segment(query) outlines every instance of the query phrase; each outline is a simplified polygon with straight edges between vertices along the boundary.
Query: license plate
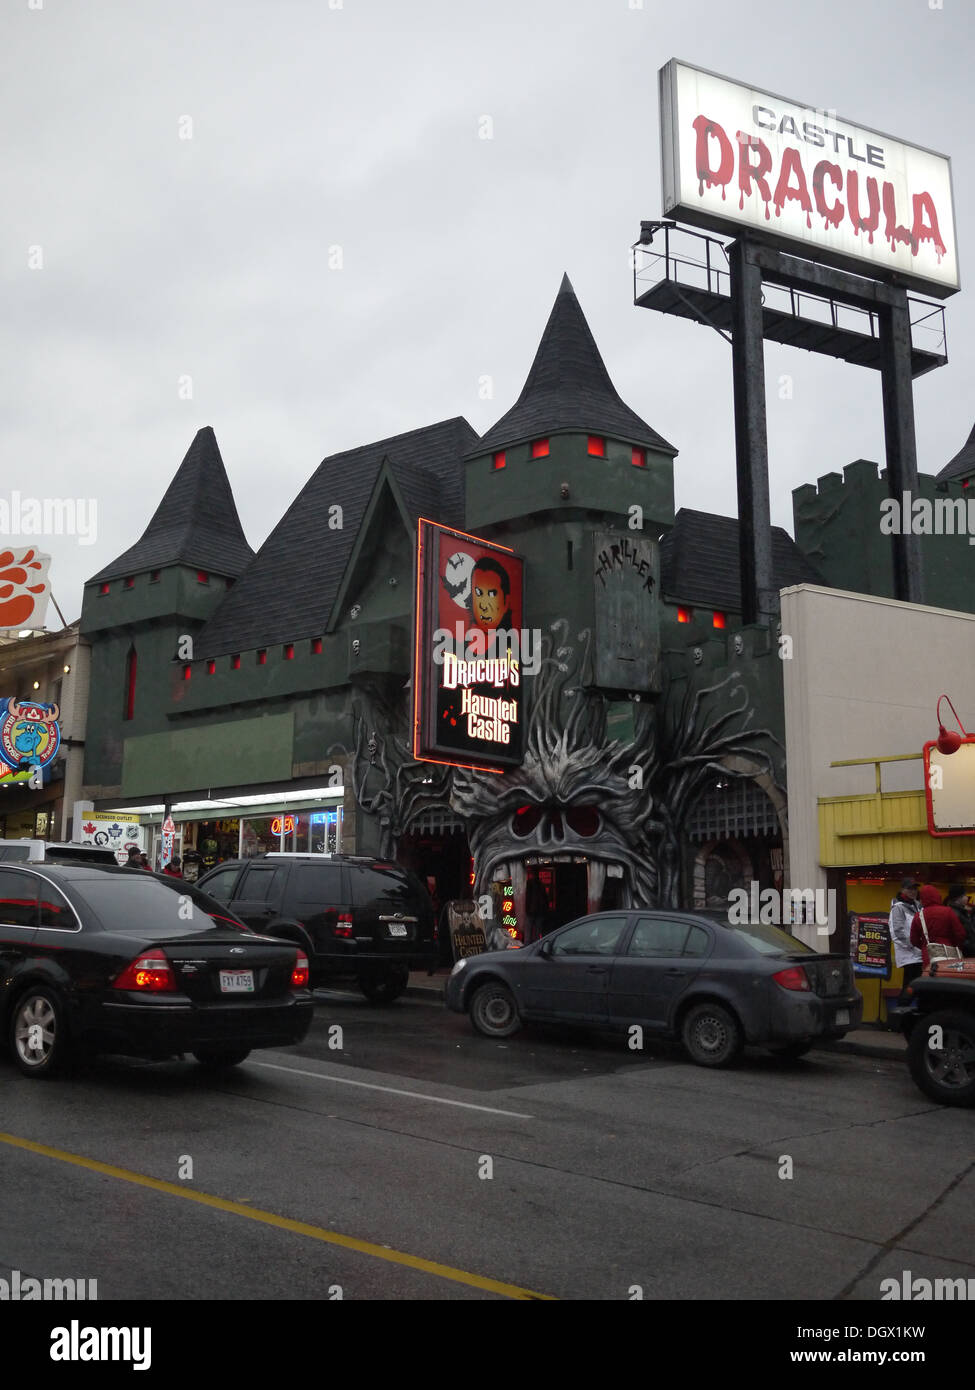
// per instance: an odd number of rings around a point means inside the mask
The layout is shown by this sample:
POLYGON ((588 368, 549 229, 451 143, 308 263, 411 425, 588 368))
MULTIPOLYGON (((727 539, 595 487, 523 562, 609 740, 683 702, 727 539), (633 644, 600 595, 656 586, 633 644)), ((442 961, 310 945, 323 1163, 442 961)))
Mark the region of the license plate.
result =
POLYGON ((850 1022, 850 1011, 847 1009, 837 1010, 835 1021, 837 1025, 848 1025, 850 1022))
POLYGON ((252 970, 236 971, 220 970, 219 975, 221 993, 247 993, 254 992, 254 979, 252 970))
POLYGON ((406 926, 401 924, 389 924, 389 931, 391 936, 396 937, 405 937, 409 934, 406 926))

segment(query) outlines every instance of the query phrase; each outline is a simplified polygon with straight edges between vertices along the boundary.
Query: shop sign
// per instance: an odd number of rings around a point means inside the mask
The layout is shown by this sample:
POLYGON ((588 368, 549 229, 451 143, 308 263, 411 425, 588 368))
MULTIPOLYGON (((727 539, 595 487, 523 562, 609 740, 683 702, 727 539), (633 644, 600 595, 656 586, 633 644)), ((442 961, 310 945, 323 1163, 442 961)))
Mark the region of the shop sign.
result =
POLYGON ((939 752, 936 741, 926 743, 923 750, 925 787, 928 829, 931 836, 975 835, 975 735, 964 738, 955 753, 947 754, 939 752))
POLYGON ((660 72, 661 125, 664 216, 735 236, 751 232, 808 260, 827 262, 861 275, 893 279, 944 299, 960 288, 949 158, 776 94, 772 94, 672 59, 660 72))
MULTIPOLYGON (((43 630, 50 597, 49 569, 52 558, 31 548, 19 553, 10 549, 0 549, 0 630, 43 630)), ((11 497, 15 504, 12 510, 6 502, 0 501, 0 531, 11 534, 22 528, 26 517, 22 515, 19 506, 21 494, 15 490, 11 497)), ((38 507, 37 499, 26 499, 38 507)))
POLYGON ((850 934, 850 953, 855 975, 889 978, 891 973, 891 947, 888 916, 879 914, 865 914, 851 913, 849 918, 850 934))
POLYGON ((59 752, 61 737, 59 718, 59 706, 31 700, 18 700, 13 696, 5 698, 0 705, 0 778, 5 782, 29 782, 36 785, 59 752))
POLYGON ((476 903, 472 900, 450 900, 447 905, 448 911, 447 916, 454 961, 485 952, 488 949, 483 925, 476 903))
POLYGON ((271 825, 271 834, 279 837, 282 833, 287 836, 291 834, 295 831, 295 820, 294 816, 288 815, 286 816, 279 816, 273 819, 271 825))
POLYGON ((82 842, 109 848, 113 850, 120 865, 125 865, 128 860, 128 849, 135 846, 141 852, 145 852, 144 833, 138 814, 122 813, 113 813, 109 815, 86 817, 82 824, 82 842))
POLYGON ((421 518, 418 531, 414 658, 414 757, 423 760, 499 772, 523 762, 526 654, 527 641, 523 627, 523 559, 511 550, 421 518))

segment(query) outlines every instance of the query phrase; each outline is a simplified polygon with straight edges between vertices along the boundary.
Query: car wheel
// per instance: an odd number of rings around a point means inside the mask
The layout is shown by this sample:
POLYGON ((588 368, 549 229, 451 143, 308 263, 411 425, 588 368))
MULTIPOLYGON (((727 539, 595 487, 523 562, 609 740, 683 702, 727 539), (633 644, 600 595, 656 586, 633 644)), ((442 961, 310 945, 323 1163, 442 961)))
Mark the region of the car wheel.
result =
POLYGON ((388 1004, 399 998, 407 988, 410 973, 404 969, 396 969, 384 973, 362 974, 359 978, 359 987, 369 1002, 380 1004, 388 1004))
POLYGON ((251 1048, 208 1047, 193 1051, 193 1056, 200 1065, 207 1068, 228 1068, 241 1064, 250 1054, 251 1048))
POLYGON ((487 1037, 500 1038, 512 1035, 520 1028, 521 1024, 514 997, 507 986, 498 981, 492 981, 477 988, 470 1001, 469 1011, 472 1024, 476 1031, 487 1037))
POLYGON ((726 1009, 718 1004, 702 1003, 691 1008, 684 1019, 682 1027, 682 1040, 685 1048, 695 1064, 711 1067, 723 1067, 731 1065, 740 1055, 743 1045, 742 1031, 735 1017, 726 1009))
POLYGON ((908 1065, 913 1080, 928 1097, 942 1105, 975 1105, 975 1012, 959 1011, 935 1011, 919 1018, 912 1032, 908 1046, 908 1065))
POLYGON ((769 1048, 770 1055, 786 1060, 798 1060, 807 1054, 814 1045, 812 1041, 808 1042, 797 1043, 769 1048))
POLYGON ((54 1075, 63 1070, 68 1039, 63 1006, 58 995, 51 988, 35 986, 28 989, 15 1004, 11 1025, 11 1047, 15 1063, 24 1074, 33 1077, 44 1077, 54 1075))

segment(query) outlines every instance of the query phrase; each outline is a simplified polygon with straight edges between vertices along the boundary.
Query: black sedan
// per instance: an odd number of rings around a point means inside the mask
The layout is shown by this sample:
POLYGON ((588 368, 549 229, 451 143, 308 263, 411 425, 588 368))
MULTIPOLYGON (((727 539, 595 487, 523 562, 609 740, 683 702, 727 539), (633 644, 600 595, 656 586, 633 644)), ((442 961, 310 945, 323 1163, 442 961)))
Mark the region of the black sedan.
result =
POLYGON ((254 933, 209 897, 183 881, 129 868, 43 864, 38 866, 0 865, 0 1039, 7 1038, 15 1064, 30 1077, 50 1076, 73 1059, 98 1051, 160 1059, 190 1052, 205 1066, 230 1066, 242 1062, 252 1048, 295 1044, 305 1037, 313 1016, 307 957, 296 945, 254 933))
POLYGON ((577 920, 520 950, 486 953, 458 961, 447 983, 446 1004, 456 1012, 468 1012, 476 1031, 493 1038, 509 1037, 524 1022, 563 1022, 613 1030, 643 1029, 647 1035, 680 1040, 695 1063, 713 1068, 732 1064, 746 1043, 762 1045, 782 1056, 799 1057, 819 1038, 838 1038, 859 1024, 863 1007, 847 956, 819 953, 777 926, 729 924, 717 915, 633 910, 597 914, 577 920))

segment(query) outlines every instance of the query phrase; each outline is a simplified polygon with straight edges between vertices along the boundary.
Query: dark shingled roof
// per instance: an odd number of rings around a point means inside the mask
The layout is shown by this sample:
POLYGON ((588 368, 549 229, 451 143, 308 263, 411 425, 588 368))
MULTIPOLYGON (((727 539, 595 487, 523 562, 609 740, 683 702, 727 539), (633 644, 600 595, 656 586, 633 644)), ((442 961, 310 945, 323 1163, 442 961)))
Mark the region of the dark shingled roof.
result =
POLYGON ((539 437, 559 433, 581 431, 615 438, 675 455, 678 451, 623 403, 613 385, 568 276, 564 276, 523 390, 514 406, 481 438, 473 454, 497 451, 539 437))
MULTIPOLYGON (((679 601, 732 612, 741 612, 741 591, 739 567, 739 523, 737 519, 682 508, 677 512, 674 525, 661 542, 661 586, 664 594, 679 601)), ((777 590, 804 582, 825 586, 826 580, 799 549, 784 528, 772 527, 773 582, 777 590)))
POLYGON ((195 641, 196 653, 207 657, 250 650, 324 634, 365 512, 385 459, 391 470, 412 520, 423 514, 457 527, 463 524, 463 457, 476 439, 476 431, 461 416, 331 456, 320 465, 195 641), (329 529, 330 507, 342 507, 342 529, 329 529))
POLYGON ((945 466, 937 475, 937 482, 943 482, 975 476, 975 425, 973 427, 964 446, 945 466))
POLYGON ((94 583, 172 565, 184 565, 235 578, 244 571, 254 554, 243 533, 230 485, 212 426, 200 428, 141 539, 87 582, 94 583))

